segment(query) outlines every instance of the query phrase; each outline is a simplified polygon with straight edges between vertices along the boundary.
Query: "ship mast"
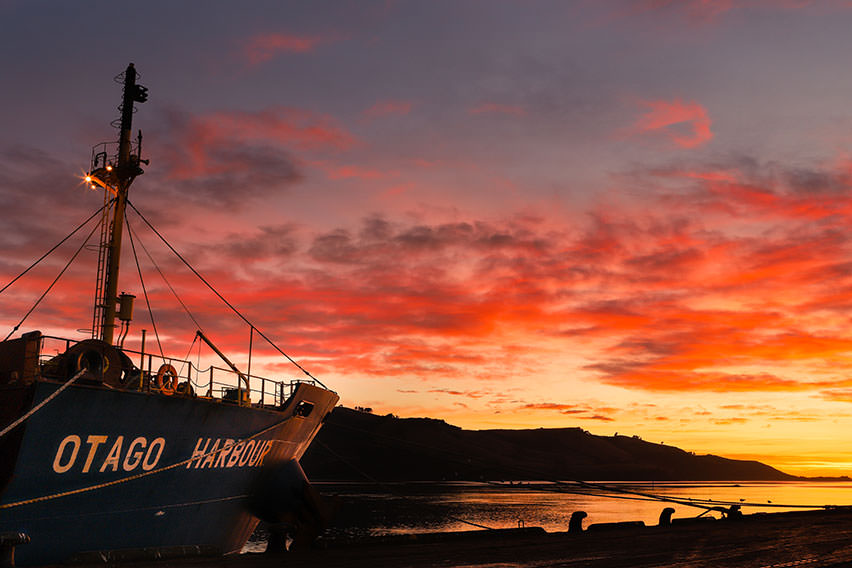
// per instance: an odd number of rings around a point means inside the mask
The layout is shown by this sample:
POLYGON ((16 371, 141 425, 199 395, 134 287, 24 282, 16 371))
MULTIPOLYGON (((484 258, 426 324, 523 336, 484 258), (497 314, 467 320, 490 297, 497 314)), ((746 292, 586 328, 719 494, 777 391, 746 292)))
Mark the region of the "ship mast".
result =
MULTIPOLYGON (((88 182, 98 184, 111 192, 115 198, 112 208, 111 228, 101 244, 101 255, 106 255, 105 259, 99 259, 99 266, 105 266, 103 273, 98 275, 98 283, 97 290, 102 292, 96 300, 93 336, 110 344, 114 343, 118 298, 118 279, 123 230, 123 224, 129 188, 135 177, 143 173, 139 163, 148 164, 147 160, 141 160, 141 130, 134 155, 131 137, 134 102, 146 102, 148 89, 136 83, 137 73, 131 62, 124 73, 122 102, 121 106, 120 131, 117 156, 113 158, 114 163, 108 160, 106 151, 96 151, 101 145, 97 146, 94 152, 91 171, 86 177, 88 182)), ((108 216, 103 222, 111 222, 108 216)))

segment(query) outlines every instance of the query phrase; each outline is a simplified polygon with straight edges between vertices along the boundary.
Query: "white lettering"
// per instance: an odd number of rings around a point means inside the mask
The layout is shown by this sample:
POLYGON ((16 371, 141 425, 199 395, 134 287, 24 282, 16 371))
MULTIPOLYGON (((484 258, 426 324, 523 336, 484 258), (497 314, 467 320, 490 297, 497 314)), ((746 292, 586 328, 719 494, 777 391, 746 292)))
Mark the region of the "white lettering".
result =
POLYGON ((228 468, 232 467, 238 463, 241 454, 245 445, 245 441, 239 441, 236 445, 232 450, 226 466, 228 468))
POLYGON ((105 442, 109 438, 106 436, 99 436, 89 435, 86 442, 90 445, 89 453, 88 454, 82 470, 83 473, 88 473, 89 471, 96 453, 98 446, 105 442))
POLYGON ((259 457, 256 463, 251 464, 254 466, 262 466, 263 460, 267 454, 271 450, 273 445, 273 441, 269 440, 265 442, 262 452, 259 452, 259 457))
POLYGON ((255 440, 249 440, 246 444, 242 454, 239 460, 239 466, 242 467, 250 460, 252 452, 256 443, 255 440))
MULTIPOLYGON (((81 436, 69 435, 60 442, 53 460, 53 471, 61 474, 71 471, 77 464, 77 459, 83 449, 86 457, 80 461, 80 473, 89 473, 97 468, 100 473, 124 471, 129 472, 140 469, 150 471, 157 467, 165 448, 165 438, 159 437, 149 442, 146 437, 140 436, 133 438, 127 446, 125 453, 124 436, 120 435, 111 440, 111 436, 101 435, 88 435, 85 439, 88 449, 84 448, 81 436), (105 458, 100 450, 101 446, 110 448, 105 458), (94 459, 103 460, 98 468, 94 459)), ((198 437, 190 458, 186 463, 186 468, 209 469, 240 467, 262 467, 265 458, 273 449, 275 440, 236 440, 229 438, 210 438, 198 437)))
POLYGON ((64 438, 60 444, 54 459, 53 468, 56 473, 64 473, 70 470, 74 465, 81 443, 80 437, 75 435, 70 435, 64 438), (72 444, 71 456, 65 464, 61 464, 62 456, 68 444, 72 444))
POLYGON ((137 437, 130 443, 122 466, 124 471, 133 471, 140 463, 145 453, 145 449, 147 445, 147 440, 143 437, 137 437), (135 450, 133 449, 139 445, 140 450, 135 450))
POLYGON ((122 451, 123 440, 123 436, 118 436, 111 449, 106 459, 99 470, 102 474, 108 467, 112 467, 112 471, 118 471, 119 463, 122 451))
POLYGON ((205 453, 211 439, 207 439, 207 440, 203 448, 201 448, 201 443, 204 438, 199 438, 193 451, 191 458, 186 467, 189 468, 194 465, 196 469, 199 465, 202 457, 205 453))
POLYGON ((158 437, 151 442, 142 464, 142 470, 149 471, 155 467, 161 457, 165 444, 164 438, 158 437), (151 456, 156 446, 157 452, 155 456, 151 456))
POLYGON ((247 463, 250 467, 254 467, 256 465, 259 458, 266 443, 266 442, 258 439, 255 449, 247 463))
POLYGON ((212 466, 214 462, 216 457, 216 453, 219 449, 220 440, 221 439, 217 438, 214 443, 212 447, 202 462, 199 467, 203 469, 203 468, 207 468, 212 466))
POLYGON ((213 466, 214 468, 218 468, 225 467, 227 457, 230 453, 233 448, 234 443, 234 439, 226 439, 222 449, 219 454, 213 466))

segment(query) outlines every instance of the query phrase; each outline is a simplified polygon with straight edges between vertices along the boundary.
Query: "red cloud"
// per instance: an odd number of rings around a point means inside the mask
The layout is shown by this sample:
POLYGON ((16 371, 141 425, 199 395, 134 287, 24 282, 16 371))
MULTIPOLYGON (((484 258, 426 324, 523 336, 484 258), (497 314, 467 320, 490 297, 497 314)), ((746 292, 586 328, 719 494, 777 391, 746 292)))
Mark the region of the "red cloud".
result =
POLYGON ((737 10, 761 8, 767 10, 797 10, 807 8, 811 6, 848 8, 851 4, 845 0, 822 0, 818 3, 814 0, 631 0, 631 8, 621 13, 622 17, 634 16, 638 13, 669 14, 686 19, 696 24, 702 25, 714 22, 724 15, 737 10))
POLYGON ((711 140, 713 136, 711 129, 711 121, 705 108, 696 102, 685 102, 677 99, 672 101, 645 101, 640 104, 650 109, 639 118, 629 131, 634 134, 654 134, 664 136, 682 148, 693 148, 701 145, 711 140))
POLYGON ((396 175, 396 172, 387 172, 379 170, 363 168, 364 167, 348 165, 350 166, 340 166, 332 168, 328 173, 329 178, 334 180, 341 179, 351 179, 374 180, 383 179, 390 176, 396 175))
POLYGON ((691 19, 704 22, 713 20, 719 16, 731 10, 734 6, 734 0, 634 0, 634 5, 638 11, 656 12, 669 10, 687 15, 691 19))
POLYGON ((233 194, 233 187, 257 191, 270 190, 297 179, 300 175, 295 161, 289 156, 289 152, 336 152, 350 147, 354 141, 353 137, 330 117, 292 108, 276 107, 256 112, 222 111, 199 115, 183 115, 172 113, 169 127, 172 131, 164 138, 175 141, 173 145, 160 148, 162 162, 166 163, 166 177, 193 185, 206 198, 226 199, 233 194))
POLYGON ((303 53, 311 51, 317 46, 323 43, 329 43, 330 39, 317 36, 300 36, 270 33, 256 36, 247 41, 243 49, 244 54, 251 64, 255 65, 271 59, 280 53, 303 53))
POLYGON ((527 114, 526 110, 522 107, 514 105, 508 105, 490 102, 485 102, 469 110, 469 114, 504 114, 518 116, 524 116, 527 114))
POLYGON ((378 102, 368 109, 364 111, 364 115, 370 118, 374 118, 382 116, 393 115, 406 115, 410 113, 415 103, 408 101, 388 100, 378 102))
MULTIPOLYGON (((458 380, 500 381, 540 375, 550 363, 586 380, 651 392, 799 392, 840 400, 850 399, 852 360, 847 317, 852 301, 848 242, 852 242, 848 176, 844 172, 771 167, 750 163, 636 174, 628 181, 649 188, 642 208, 609 203, 606 212, 594 212, 585 223, 568 226, 555 218, 465 219, 413 222, 378 216, 317 234, 293 225, 233 229, 217 242, 203 242, 198 235, 183 236, 194 245, 179 247, 193 264, 259 327, 319 377, 360 375, 382 380, 414 377, 449 381, 432 387, 454 393, 482 392, 458 380), (568 354, 579 353, 592 364, 584 367, 568 354)), ((233 162, 224 173, 208 158, 231 140, 274 147, 285 144, 304 151, 328 151, 346 145, 345 133, 317 136, 312 128, 322 117, 273 111, 270 115, 215 114, 178 121, 174 127, 201 156, 197 164, 187 154, 186 184, 239 171, 233 162)), ((129 220, 201 324, 227 353, 246 353, 250 332, 239 320, 233 320, 178 262, 169 259, 132 214, 129 220)), ((90 276, 70 271, 57 288, 59 301, 46 303, 33 317, 33 324, 71 331, 90 322, 90 276)), ((145 277, 160 332, 171 350, 185 354, 196 330, 156 273, 145 277)), ((56 262, 5 292, 2 312, 11 327, 63 265, 56 262)), ((28 265, 19 259, 19 240, 34 248, 22 224, 21 230, 0 233, 6 272, 13 275, 28 265)), ((131 259, 124 259, 126 289, 137 292, 137 316, 128 343, 138 342, 138 329, 150 328, 131 259)), ((293 374, 293 366, 269 364, 281 358, 254 336, 254 372, 293 374)), ((550 402, 536 408, 604 420, 610 410, 550 402)), ((20 211, 26 192, 1 194, 11 211, 20 211)), ((490 403, 497 409, 517 410, 523 403, 511 397, 490 403)), ((348 174, 369 177, 371 170, 353 169, 348 174)), ((142 255, 143 269, 149 274, 150 262, 142 255)), ((180 231, 179 222, 166 231, 180 231)))

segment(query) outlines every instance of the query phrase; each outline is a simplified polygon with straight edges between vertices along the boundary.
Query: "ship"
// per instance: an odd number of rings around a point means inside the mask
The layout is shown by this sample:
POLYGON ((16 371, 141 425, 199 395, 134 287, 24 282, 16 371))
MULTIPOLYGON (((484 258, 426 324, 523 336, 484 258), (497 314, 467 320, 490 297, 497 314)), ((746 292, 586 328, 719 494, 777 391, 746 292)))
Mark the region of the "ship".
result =
MULTIPOLYGON (((87 339, 70 339, 30 331, 0 343, 0 539, 8 565, 10 555, 18 566, 35 566, 70 562, 102 562, 195 555, 225 555, 240 552, 261 519, 279 529, 287 542, 317 532, 323 510, 298 461, 339 399, 336 395, 252 325, 251 338, 265 339, 302 372, 297 379, 276 380, 251 374, 251 342, 248 369, 243 373, 213 342, 213 333, 197 332, 196 339, 209 345, 224 363, 201 370, 190 361, 145 347, 145 331, 136 350, 124 346, 133 311, 133 295, 118 292, 119 265, 130 184, 143 170, 141 130, 134 141, 131 122, 137 104, 147 101, 147 88, 140 84, 133 63, 116 80, 123 85, 118 141, 95 146, 86 182, 104 191, 92 327, 87 339)), ((227 304, 238 316, 249 322, 231 303, 227 304)))

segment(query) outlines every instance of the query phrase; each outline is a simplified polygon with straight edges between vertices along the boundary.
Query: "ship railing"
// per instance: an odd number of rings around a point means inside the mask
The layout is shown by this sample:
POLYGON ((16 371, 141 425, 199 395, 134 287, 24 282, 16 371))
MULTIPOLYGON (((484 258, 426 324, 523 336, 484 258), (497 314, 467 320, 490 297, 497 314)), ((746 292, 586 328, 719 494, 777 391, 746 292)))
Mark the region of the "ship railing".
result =
MULTIPOLYGON (((244 381, 234 370, 213 365, 203 368, 186 359, 164 356, 148 352, 144 353, 128 349, 122 349, 123 353, 129 357, 134 366, 142 370, 130 379, 128 387, 149 392, 162 392, 167 394, 174 389, 179 395, 190 395, 213 399, 242 406, 256 406, 268 408, 278 408, 284 405, 300 383, 316 384, 315 381, 298 379, 278 380, 254 374, 243 373, 243 377, 247 377, 250 388, 246 389, 244 381), (158 374, 168 367, 174 369, 176 377, 170 389, 163 389, 158 384, 158 374)), ((70 348, 78 341, 52 336, 41 336, 42 343, 40 351, 40 360, 43 365, 70 348)))

